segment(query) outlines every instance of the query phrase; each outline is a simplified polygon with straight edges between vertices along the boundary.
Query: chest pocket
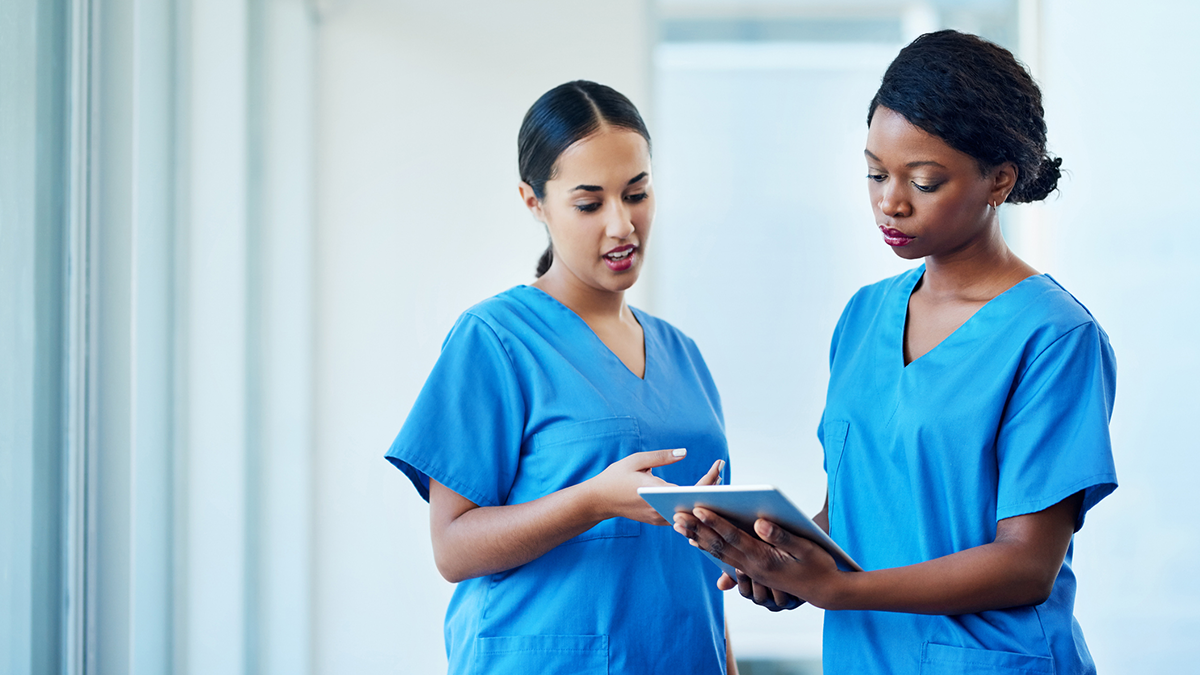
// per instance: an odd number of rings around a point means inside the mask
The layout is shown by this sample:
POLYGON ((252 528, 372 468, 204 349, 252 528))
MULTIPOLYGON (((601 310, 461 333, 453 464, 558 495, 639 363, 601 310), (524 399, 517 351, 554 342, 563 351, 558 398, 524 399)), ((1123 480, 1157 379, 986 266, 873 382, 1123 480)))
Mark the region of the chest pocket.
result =
POLYGON ((828 481, 828 487, 831 493, 835 486, 848 434, 849 421, 841 420, 828 420, 824 422, 822 437, 825 455, 825 462, 828 481))
MULTIPOLYGON (((583 482, 597 475, 611 464, 641 450, 641 438, 636 418, 630 417, 612 417, 565 424, 548 428, 532 438, 527 451, 522 457, 517 481, 507 503, 522 503, 583 482)), ((618 517, 606 520, 563 544, 567 545, 594 539, 636 536, 640 534, 641 524, 636 521, 618 517)))

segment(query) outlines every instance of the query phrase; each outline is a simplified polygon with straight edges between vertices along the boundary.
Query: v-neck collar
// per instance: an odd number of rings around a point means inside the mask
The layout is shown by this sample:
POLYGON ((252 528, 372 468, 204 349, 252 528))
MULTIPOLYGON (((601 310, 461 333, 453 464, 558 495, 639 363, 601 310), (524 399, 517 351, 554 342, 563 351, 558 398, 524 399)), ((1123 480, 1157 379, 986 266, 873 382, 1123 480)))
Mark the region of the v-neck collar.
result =
POLYGON ((643 375, 639 377, 616 355, 608 345, 603 342, 588 323, 573 310, 545 291, 535 286, 524 285, 519 288, 527 289, 543 297, 570 315, 582 330, 591 336, 599 350, 612 360, 632 379, 644 384, 650 378, 652 371, 651 345, 653 341, 641 311, 627 305, 643 332, 643 346, 644 364, 643 375))
POLYGON ((1035 274, 1023 279, 983 304, 965 321, 953 331, 921 356, 906 364, 904 362, 904 343, 907 326, 909 305, 915 288, 926 272, 926 267, 924 263, 910 273, 901 289, 899 296, 899 340, 893 343, 893 354, 897 353, 901 368, 906 371, 913 365, 924 359, 960 334, 969 332, 974 325, 985 319, 993 306, 1005 304, 1011 298, 1020 294, 1020 289, 1038 283, 1029 281, 1039 278, 1050 278, 1044 274, 1035 274), (983 318, 977 320, 982 313, 983 318))

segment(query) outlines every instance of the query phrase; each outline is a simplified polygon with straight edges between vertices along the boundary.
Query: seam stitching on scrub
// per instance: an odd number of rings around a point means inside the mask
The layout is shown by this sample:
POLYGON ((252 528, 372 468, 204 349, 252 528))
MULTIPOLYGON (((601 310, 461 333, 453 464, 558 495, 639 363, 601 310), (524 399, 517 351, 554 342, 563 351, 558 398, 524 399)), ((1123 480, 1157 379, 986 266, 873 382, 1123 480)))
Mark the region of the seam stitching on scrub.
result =
POLYGON ((514 375, 516 374, 516 367, 512 356, 504 342, 499 336, 497 331, 485 317, 484 317, 469 310, 463 313, 476 319, 484 325, 496 340, 499 345, 505 354, 507 360, 514 375))
POLYGON ((1011 390, 1015 392, 1023 383, 1030 370, 1040 363, 1044 356, 1061 341, 1073 335, 1076 331, 1089 326, 1096 326, 1095 321, 1089 321, 1078 324, 1052 341, 1035 356, 1018 375, 1011 390))

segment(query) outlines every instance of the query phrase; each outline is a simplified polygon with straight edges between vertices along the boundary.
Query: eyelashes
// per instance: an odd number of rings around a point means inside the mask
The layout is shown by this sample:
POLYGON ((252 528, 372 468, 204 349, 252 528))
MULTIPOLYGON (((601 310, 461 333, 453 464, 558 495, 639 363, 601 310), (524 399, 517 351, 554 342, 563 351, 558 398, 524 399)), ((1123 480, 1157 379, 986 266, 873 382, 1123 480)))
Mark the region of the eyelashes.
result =
MULTIPOLYGON (((931 193, 937 190, 941 183, 936 183, 928 185, 920 184, 912 180, 911 184, 914 188, 923 193, 931 193)), ((876 183, 882 183, 888 177, 887 174, 868 174, 867 178, 876 183)))
MULTIPOLYGON (((590 203, 578 204, 573 207, 578 211, 584 213, 591 213, 599 210, 603 202, 588 202, 590 203)), ((649 197, 647 192, 629 194, 623 198, 630 203, 637 204, 642 202, 649 197)))

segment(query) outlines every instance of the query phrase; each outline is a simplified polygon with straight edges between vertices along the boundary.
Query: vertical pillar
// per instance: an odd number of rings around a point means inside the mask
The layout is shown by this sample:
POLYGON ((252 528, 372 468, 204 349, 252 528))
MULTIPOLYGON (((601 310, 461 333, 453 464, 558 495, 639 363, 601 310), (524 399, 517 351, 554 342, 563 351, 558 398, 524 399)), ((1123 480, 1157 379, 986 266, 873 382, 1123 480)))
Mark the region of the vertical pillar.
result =
POLYGON ((247 80, 248 10, 246 0, 191 0, 183 8, 181 121, 182 253, 187 260, 181 271, 181 445, 181 572, 183 576, 177 663, 181 673, 237 675, 246 671, 248 602, 246 529, 247 483, 247 184, 247 80))

